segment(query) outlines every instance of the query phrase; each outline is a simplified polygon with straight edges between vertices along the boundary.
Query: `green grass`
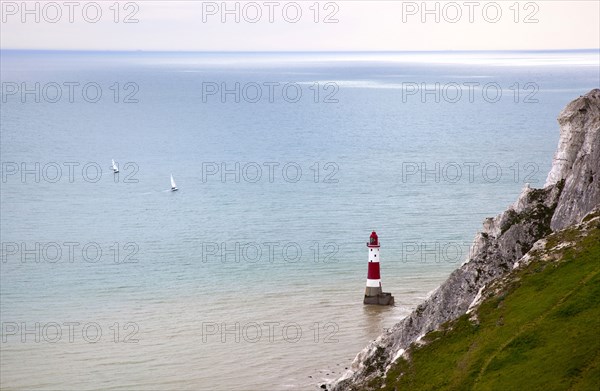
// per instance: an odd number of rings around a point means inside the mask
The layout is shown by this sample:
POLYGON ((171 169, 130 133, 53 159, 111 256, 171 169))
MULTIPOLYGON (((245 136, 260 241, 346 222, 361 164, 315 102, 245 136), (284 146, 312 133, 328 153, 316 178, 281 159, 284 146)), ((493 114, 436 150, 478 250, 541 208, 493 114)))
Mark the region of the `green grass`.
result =
POLYGON ((535 259, 523 269, 512 272, 504 283, 495 285, 495 294, 484 301, 477 311, 477 321, 469 320, 469 314, 443 325, 440 330, 428 334, 424 339, 427 343, 421 346, 410 346, 410 360, 400 359, 392 366, 385 379, 376 379, 368 386, 390 390, 463 390, 467 389, 486 390, 598 390, 600 385, 600 227, 598 221, 583 239, 578 230, 571 229, 549 238, 547 249, 563 241, 577 242, 574 247, 561 250, 554 260, 535 259))

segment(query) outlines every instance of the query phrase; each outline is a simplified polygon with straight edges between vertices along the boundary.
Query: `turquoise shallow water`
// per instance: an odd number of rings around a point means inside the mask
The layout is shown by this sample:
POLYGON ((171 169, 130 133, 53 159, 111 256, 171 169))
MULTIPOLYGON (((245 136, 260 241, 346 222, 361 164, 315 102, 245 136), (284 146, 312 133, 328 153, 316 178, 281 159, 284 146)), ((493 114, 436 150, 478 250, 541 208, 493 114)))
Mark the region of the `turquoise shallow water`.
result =
MULTIPOLYGON (((558 138, 557 114, 567 102, 599 85, 598 65, 549 65, 557 58, 573 58, 573 53, 516 53, 520 66, 500 66, 468 60, 434 64, 425 57, 357 54, 342 56, 303 54, 186 54, 2 52, 2 82, 46 86, 49 95, 54 82, 97 83, 103 96, 93 104, 78 96, 52 103, 42 94, 39 104, 12 94, 4 83, 1 115, 1 244, 2 387, 12 389, 312 389, 321 379, 335 378, 367 342, 402 318, 462 262, 483 218, 500 212, 513 202, 525 182, 542 187, 558 138), (381 239, 383 288, 396 296, 396 308, 362 307, 367 257, 365 244, 372 229, 381 239), (293 104, 293 94, 255 102, 203 95, 203 83, 249 86, 290 82, 304 94, 293 104), (407 95, 408 88, 438 88, 450 94, 462 85, 463 98, 452 104, 452 97, 435 101, 435 95, 407 95), (503 95, 495 104, 480 88, 489 82, 501 87, 503 95), (39 181, 33 173, 21 175, 22 163, 33 169, 40 163, 39 181), (223 182, 219 175, 209 175, 215 168, 231 170, 223 182), (117 178, 108 168, 114 158, 122 169, 117 178), (180 191, 169 193, 169 174, 173 174, 180 191), (478 83, 470 100, 464 83, 478 83), (20 258, 38 243, 40 251, 20 258), (332 91, 337 102, 323 102, 332 91), (533 91, 536 102, 522 101, 533 91), (233 172, 240 165, 239 182, 233 172), (57 165, 62 175, 54 180, 57 165), (94 180, 97 166, 103 173, 94 180), (258 166, 263 175, 255 181, 258 166)), ((597 52, 577 52, 577 56, 597 61, 597 52)))

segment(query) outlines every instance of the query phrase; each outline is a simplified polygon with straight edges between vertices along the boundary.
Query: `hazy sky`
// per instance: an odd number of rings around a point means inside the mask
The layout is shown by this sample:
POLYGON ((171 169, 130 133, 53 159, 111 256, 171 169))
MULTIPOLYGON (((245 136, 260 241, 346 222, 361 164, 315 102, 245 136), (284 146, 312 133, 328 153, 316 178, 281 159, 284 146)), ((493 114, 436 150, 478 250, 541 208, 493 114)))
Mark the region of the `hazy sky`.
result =
POLYGON ((259 51, 446 50, 511 50, 600 48, 600 1, 570 1, 562 0, 528 1, 375 1, 350 0, 338 1, 299 1, 215 1, 122 1, 115 7, 115 0, 74 1, 72 6, 66 1, 26 1, 26 6, 20 1, 1 1, 2 13, 0 44, 3 49, 155 50, 259 51))

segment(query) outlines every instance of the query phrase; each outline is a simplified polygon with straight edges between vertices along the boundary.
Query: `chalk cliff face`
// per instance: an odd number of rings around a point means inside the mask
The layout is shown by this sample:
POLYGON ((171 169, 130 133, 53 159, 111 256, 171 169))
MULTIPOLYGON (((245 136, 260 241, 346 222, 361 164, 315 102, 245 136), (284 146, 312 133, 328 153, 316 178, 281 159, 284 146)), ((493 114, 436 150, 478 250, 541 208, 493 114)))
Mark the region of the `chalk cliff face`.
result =
POLYGON ((600 203, 600 173, 598 168, 600 160, 600 90, 596 89, 570 103, 561 113, 558 119, 561 128, 561 132, 558 149, 553 160, 553 165, 546 182, 546 186, 557 183, 560 179, 565 179, 565 186, 558 205, 551 222, 551 229, 556 230, 564 228, 577 222, 595 206, 600 203))
POLYGON ((517 200, 508 210, 493 218, 486 219, 483 224, 483 231, 476 235, 467 262, 451 274, 448 279, 408 316, 403 319, 387 332, 381 335, 358 354, 349 370, 332 385, 333 390, 362 390, 370 380, 383 375, 389 366, 402 355, 409 345, 447 321, 455 319, 466 313, 486 285, 503 276, 532 248, 535 242, 555 231, 579 222, 588 213, 600 204, 600 90, 596 89, 568 104, 557 118, 561 128, 560 142, 545 187, 541 189, 532 189, 526 186, 517 200))

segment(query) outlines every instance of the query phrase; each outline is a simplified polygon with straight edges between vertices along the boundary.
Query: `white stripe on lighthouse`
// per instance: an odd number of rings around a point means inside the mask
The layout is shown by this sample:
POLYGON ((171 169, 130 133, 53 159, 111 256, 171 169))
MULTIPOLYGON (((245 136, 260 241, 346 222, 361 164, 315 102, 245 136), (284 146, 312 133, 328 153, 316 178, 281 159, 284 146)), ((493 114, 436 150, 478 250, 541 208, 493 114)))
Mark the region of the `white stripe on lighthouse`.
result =
POLYGON ((374 247, 376 248, 371 247, 370 249, 369 247, 369 256, 368 261, 371 262, 379 262, 379 258, 380 248, 374 247))
POLYGON ((369 287, 380 287, 381 283, 381 280, 379 279, 375 280, 371 279, 367 279, 367 283, 366 286, 369 287))

